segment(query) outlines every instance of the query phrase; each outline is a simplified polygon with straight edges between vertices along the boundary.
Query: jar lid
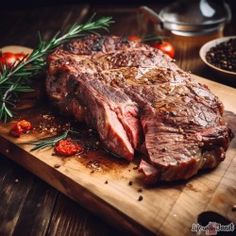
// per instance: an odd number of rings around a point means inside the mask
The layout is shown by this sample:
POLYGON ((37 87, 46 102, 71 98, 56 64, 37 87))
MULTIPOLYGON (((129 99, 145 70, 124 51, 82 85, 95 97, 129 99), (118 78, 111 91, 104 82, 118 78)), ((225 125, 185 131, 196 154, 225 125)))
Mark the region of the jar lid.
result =
POLYGON ((193 1, 185 0, 181 0, 173 3, 162 9, 159 15, 165 28, 170 29, 173 33, 185 35, 184 34, 190 35, 195 34, 201 34, 206 32, 210 32, 218 29, 224 25, 228 21, 231 19, 231 12, 229 6, 223 1, 201 0, 191 0, 193 1))

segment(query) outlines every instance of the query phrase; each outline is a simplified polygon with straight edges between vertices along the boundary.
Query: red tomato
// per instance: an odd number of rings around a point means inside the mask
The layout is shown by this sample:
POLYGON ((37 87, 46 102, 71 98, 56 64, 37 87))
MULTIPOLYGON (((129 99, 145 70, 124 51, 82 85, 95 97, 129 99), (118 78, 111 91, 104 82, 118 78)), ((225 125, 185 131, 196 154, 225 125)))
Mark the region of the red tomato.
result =
POLYGON ((16 58, 14 53, 9 52, 5 52, 3 53, 2 53, 1 57, 0 61, 1 59, 2 64, 11 65, 16 61, 16 58))
POLYGON ((139 36, 135 35, 130 35, 129 37, 128 35, 128 40, 132 41, 141 42, 142 40, 139 36))
POLYGON ((9 66, 13 65, 16 61, 19 61, 23 59, 26 55, 23 53, 15 53, 17 54, 9 52, 5 52, 3 53, 2 53, 0 57, 0 61, 1 63, 6 65, 9 66))
POLYGON ((172 44, 168 42, 164 41, 160 41, 162 42, 157 42, 152 45, 154 47, 160 50, 168 55, 172 58, 174 58, 175 52, 175 50, 172 44))
POLYGON ((17 122, 16 122, 14 126, 11 128, 10 133, 12 136, 16 137, 20 137, 22 134, 27 132, 31 130, 32 129, 32 125, 31 122, 25 120, 21 120, 17 122))
POLYGON ((61 140, 55 145, 54 150, 57 155, 64 156, 70 156, 74 155, 78 152, 82 150, 82 147, 78 144, 75 143, 68 139, 64 139, 66 140, 61 140))

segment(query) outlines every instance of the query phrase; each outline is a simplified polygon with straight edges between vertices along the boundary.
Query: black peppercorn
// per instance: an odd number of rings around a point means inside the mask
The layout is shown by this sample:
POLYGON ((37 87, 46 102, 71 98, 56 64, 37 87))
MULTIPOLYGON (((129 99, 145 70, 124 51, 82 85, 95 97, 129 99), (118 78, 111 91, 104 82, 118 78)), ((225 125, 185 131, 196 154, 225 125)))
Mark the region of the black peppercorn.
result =
POLYGON ((236 72, 236 39, 230 39, 230 40, 220 43, 214 47, 211 48, 206 54, 206 60, 211 64, 222 69, 230 71, 236 72))
POLYGON ((138 199, 138 201, 142 201, 143 200, 143 196, 141 194, 138 199))

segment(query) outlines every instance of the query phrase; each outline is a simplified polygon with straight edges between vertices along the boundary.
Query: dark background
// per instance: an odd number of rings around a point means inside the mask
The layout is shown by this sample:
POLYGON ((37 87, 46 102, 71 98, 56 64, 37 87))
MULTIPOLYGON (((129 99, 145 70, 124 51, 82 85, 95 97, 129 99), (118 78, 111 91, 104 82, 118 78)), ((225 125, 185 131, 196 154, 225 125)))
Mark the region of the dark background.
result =
MULTIPOLYGON (((72 5, 80 4, 84 3, 94 5, 108 4, 113 5, 121 5, 137 6, 141 4, 163 4, 167 5, 169 3, 173 2, 173 0, 145 0, 147 1, 141 0, 105 0, 101 1, 85 0, 42 0, 38 1, 26 0, 19 0, 21 1, 14 0, 16 1, 13 0, 9 1, 0 1, 1 3, 1 8, 6 8, 4 9, 11 8, 26 8, 33 7, 59 5, 63 5, 74 4, 72 5)), ((229 3, 231 6, 236 5, 236 2, 233 0, 226 0, 225 2, 229 3)), ((222 2, 222 0, 214 0, 214 2, 222 2)), ((190 5, 191 4, 191 0, 189 0, 190 5)))

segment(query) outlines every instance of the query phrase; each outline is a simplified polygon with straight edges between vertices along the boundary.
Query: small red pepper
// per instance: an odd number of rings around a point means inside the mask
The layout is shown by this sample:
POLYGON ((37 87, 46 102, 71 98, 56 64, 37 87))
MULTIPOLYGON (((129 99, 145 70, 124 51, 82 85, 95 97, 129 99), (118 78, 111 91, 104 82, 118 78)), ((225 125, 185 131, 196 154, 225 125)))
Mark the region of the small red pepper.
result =
POLYGON ((55 153, 60 156, 68 156, 66 157, 74 155, 82 150, 82 147, 78 144, 77 144, 72 141, 68 139, 63 139, 65 140, 59 140, 61 141, 57 142, 54 148, 55 153))
POLYGON ((32 125, 31 122, 30 122, 26 120, 21 120, 17 122, 16 122, 12 128, 11 127, 10 134, 15 137, 19 137, 24 133, 26 133, 32 129, 32 125))

